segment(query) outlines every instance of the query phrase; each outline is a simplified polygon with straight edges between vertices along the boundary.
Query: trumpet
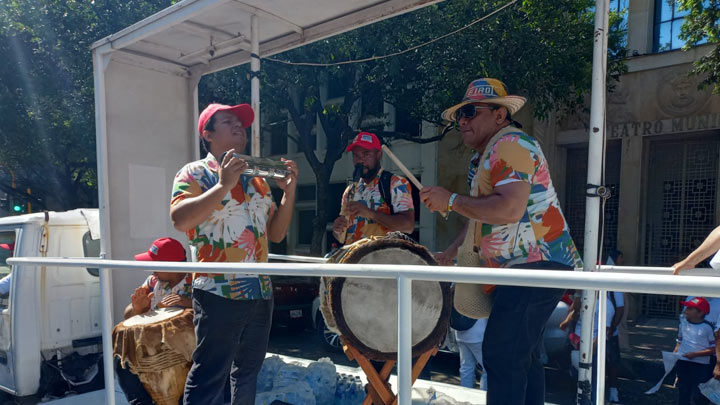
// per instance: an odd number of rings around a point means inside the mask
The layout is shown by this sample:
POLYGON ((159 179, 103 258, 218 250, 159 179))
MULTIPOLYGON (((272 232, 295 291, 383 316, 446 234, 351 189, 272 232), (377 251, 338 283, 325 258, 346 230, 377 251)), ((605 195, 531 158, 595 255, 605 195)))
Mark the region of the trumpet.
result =
MULTIPOLYGON (((275 179, 284 179, 287 175, 287 168, 283 162, 265 158, 255 157, 234 153, 234 157, 241 159, 247 162, 248 166, 243 172, 244 175, 255 177, 261 177, 275 179)), ((220 158, 219 162, 223 161, 227 152, 224 152, 220 158)))

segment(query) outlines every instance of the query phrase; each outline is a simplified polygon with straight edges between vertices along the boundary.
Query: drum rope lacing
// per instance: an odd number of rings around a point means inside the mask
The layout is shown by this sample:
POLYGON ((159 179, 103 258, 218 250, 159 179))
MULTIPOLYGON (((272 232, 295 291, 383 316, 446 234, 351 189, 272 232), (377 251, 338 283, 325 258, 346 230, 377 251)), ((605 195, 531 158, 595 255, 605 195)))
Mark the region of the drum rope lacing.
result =
POLYGON ((146 372, 157 372, 177 365, 184 364, 189 362, 183 355, 170 349, 165 349, 154 355, 137 359, 137 365, 133 365, 131 368, 133 372, 137 373, 146 372))

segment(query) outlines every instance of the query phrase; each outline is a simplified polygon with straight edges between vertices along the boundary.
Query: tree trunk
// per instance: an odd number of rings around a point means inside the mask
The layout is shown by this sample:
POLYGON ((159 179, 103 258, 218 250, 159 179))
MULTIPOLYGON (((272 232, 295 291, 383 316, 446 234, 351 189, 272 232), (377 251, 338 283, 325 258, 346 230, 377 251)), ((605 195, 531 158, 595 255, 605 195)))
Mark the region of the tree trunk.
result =
POLYGON ((311 255, 320 257, 323 253, 323 238, 326 232, 327 216, 329 205, 330 179, 331 170, 321 170, 315 172, 316 178, 316 215, 313 221, 311 248, 311 255))

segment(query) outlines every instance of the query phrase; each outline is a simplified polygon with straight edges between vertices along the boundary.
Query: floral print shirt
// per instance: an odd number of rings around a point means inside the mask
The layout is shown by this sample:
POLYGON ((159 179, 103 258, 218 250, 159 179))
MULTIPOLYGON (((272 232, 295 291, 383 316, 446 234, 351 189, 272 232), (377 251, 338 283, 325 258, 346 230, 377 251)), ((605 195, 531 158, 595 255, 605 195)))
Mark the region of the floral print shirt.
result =
POLYGON ((154 294, 151 300, 151 310, 156 310, 162 299, 171 294, 177 294, 184 298, 192 298, 192 276, 188 274, 183 280, 174 285, 170 285, 168 281, 161 281, 153 274, 146 279, 141 286, 154 293, 154 294))
MULTIPOLYGON (((412 197, 408 180, 402 177, 393 175, 390 182, 391 201, 387 202, 382 198, 380 190, 380 176, 384 169, 380 169, 375 177, 371 181, 367 182, 361 178, 357 184, 356 189, 351 201, 359 201, 371 209, 386 214, 391 214, 389 203, 391 204, 395 213, 403 212, 413 210, 413 204, 412 197)), ((373 236, 385 236, 390 230, 384 226, 370 219, 358 216, 350 217, 351 224, 346 233, 346 237, 345 244, 349 244, 366 237, 373 236)), ((342 213, 348 199, 351 186, 348 186, 343 194, 341 211, 342 213)))
POLYGON ((542 261, 552 261, 574 267, 582 267, 581 258, 570 235, 568 226, 562 213, 556 193, 552 184, 546 159, 537 140, 511 125, 502 129, 491 141, 483 155, 476 154, 471 161, 468 175, 471 180, 471 194, 475 196, 490 195, 494 187, 517 182, 524 182, 531 185, 530 194, 525 213, 519 222, 508 224, 488 224, 477 222, 475 232, 475 246, 479 247, 482 266, 495 268, 542 261))
MULTIPOLYGON (((268 183, 262 178, 242 175, 237 185, 231 189, 214 211, 205 221, 187 232, 193 259, 200 262, 267 262, 268 252, 267 222, 276 210, 268 183)), ((226 298, 243 300, 256 299, 271 299, 272 289, 269 276, 263 275, 194 273, 193 288, 204 290, 226 298)), ((205 159, 189 163, 178 172, 173 183, 171 206, 176 205, 186 198, 198 197, 219 182, 219 163, 211 153, 205 159)))

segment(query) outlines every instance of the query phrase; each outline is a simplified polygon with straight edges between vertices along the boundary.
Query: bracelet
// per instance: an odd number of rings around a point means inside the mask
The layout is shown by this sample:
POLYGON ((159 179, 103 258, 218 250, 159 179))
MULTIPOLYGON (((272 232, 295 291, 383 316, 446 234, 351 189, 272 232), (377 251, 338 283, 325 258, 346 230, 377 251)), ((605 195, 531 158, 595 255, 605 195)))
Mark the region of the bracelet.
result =
POLYGON ((447 212, 451 212, 452 210, 452 209, 454 201, 458 195, 457 193, 452 193, 449 199, 447 212))

